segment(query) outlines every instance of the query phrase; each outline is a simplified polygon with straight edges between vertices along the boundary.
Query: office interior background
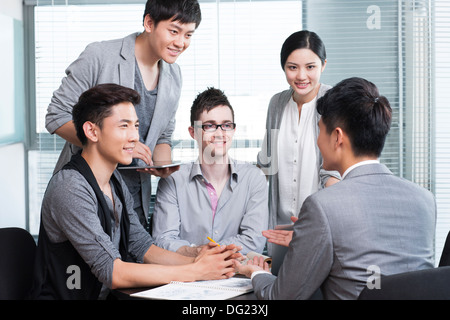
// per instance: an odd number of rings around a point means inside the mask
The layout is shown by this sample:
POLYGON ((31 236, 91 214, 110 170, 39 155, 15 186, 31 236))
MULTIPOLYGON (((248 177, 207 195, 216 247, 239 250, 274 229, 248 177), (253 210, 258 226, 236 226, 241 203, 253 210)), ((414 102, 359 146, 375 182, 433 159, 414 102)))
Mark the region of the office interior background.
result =
MULTIPOLYGON (((188 49, 178 60, 183 73, 183 91, 177 115, 173 147, 173 160, 187 161, 196 158, 197 146, 188 133, 190 106, 196 94, 210 86, 224 90, 235 110, 237 127, 231 156, 236 159, 254 162, 264 135, 267 106, 272 95, 288 87, 278 59, 283 40, 296 30, 307 29, 317 32, 326 45, 328 61, 321 82, 333 85, 345 78, 353 76, 363 77, 375 83, 391 103, 394 113, 392 126, 381 160, 394 174, 412 181, 432 191, 436 198, 438 215, 436 229, 435 258, 437 264, 450 226, 450 1, 446 0, 285 0, 200 0, 203 19, 188 49)), ((56 135, 50 135, 45 128, 45 115, 52 93, 59 85, 65 69, 90 42, 119 38, 143 29, 142 22, 145 0, 1 0, 0 7, 1 75, 0 80, 0 204, 0 227, 22 227, 37 235, 39 230, 41 200, 64 141, 56 135)))

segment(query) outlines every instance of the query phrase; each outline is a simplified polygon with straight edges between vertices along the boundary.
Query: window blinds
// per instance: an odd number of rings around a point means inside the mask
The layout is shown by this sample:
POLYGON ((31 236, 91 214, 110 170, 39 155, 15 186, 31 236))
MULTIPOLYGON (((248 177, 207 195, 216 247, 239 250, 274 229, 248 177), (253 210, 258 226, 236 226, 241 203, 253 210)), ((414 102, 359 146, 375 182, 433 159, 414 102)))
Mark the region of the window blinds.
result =
POLYGON ((446 0, 436 0, 430 3, 433 5, 430 12, 431 18, 432 56, 427 58, 433 63, 433 74, 431 83, 433 89, 432 93, 433 111, 432 119, 434 123, 434 127, 432 131, 434 137, 432 153, 434 167, 432 171, 432 178, 434 182, 434 191, 437 203, 437 213, 438 211, 436 234, 436 259, 438 264, 446 237, 450 229, 450 117, 450 12, 450 2, 446 0))

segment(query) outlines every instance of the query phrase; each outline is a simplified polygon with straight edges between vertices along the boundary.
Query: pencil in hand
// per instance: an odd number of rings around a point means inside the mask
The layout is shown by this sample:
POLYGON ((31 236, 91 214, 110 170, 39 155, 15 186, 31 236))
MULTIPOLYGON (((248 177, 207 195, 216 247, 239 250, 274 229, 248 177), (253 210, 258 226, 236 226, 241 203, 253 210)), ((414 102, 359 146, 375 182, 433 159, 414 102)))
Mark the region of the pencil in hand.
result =
POLYGON ((208 236, 207 239, 216 244, 219 246, 221 245, 219 244, 213 240, 213 239, 208 236))

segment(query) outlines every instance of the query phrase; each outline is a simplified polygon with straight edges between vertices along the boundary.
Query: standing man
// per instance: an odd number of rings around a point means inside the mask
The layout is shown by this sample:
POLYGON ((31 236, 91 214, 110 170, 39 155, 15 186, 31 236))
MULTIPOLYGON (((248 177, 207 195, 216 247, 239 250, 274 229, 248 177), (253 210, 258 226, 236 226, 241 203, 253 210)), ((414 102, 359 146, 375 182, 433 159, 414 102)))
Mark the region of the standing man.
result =
POLYGON ((35 299, 96 299, 108 297, 109 289, 162 285, 174 280, 189 281, 226 278, 232 275, 234 270, 230 259, 239 257, 235 246, 223 247, 213 246, 206 248, 197 259, 189 258, 154 246, 152 237, 145 231, 132 207, 133 200, 121 176, 116 169, 118 163, 129 164, 139 140, 138 130, 140 123, 133 105, 139 103, 140 96, 135 90, 115 84, 100 84, 83 93, 73 111, 73 120, 77 135, 83 146, 82 151, 73 156, 70 161, 51 178, 42 202, 41 219, 33 288, 29 297, 35 299), (140 263, 128 262, 124 259, 131 256, 140 263), (78 277, 78 281, 71 281, 71 274, 78 277))
MULTIPOLYGON (((46 128, 51 134, 56 133, 67 141, 62 151, 55 169, 56 172, 80 150, 81 144, 76 135, 72 119, 72 109, 80 95, 89 88, 102 83, 116 83, 136 90, 141 95, 141 102, 135 106, 140 123, 140 139, 134 150, 132 165, 143 164, 151 165, 155 162, 171 162, 171 139, 175 124, 175 117, 181 92, 182 80, 180 68, 175 62, 179 55, 188 48, 193 34, 201 21, 201 12, 197 0, 147 0, 143 20, 144 31, 132 34, 122 39, 91 43, 67 69, 61 85, 54 93, 46 117, 46 128)), ((151 190, 150 175, 167 176, 180 167, 175 167, 170 169, 141 171, 125 170, 121 172, 125 181, 133 196, 135 209, 142 224, 147 227, 151 190)))
POLYGON ((191 109, 191 125, 189 129, 190 136, 198 142, 199 156, 196 162, 183 165, 179 171, 164 179, 160 179, 157 192, 152 233, 158 246, 189 256, 196 256, 208 242, 208 236, 221 245, 234 244, 242 247, 241 253, 246 254, 250 251, 262 253, 266 240, 261 233, 268 227, 267 183, 262 171, 249 163, 240 163, 230 158, 228 154, 235 131, 234 112, 225 94, 220 89, 210 88, 196 96, 191 109))
MULTIPOLYGON (((339 83, 318 100, 317 108, 320 115, 318 145, 324 160, 323 165, 325 170, 338 170, 342 177, 341 182, 319 191, 307 198, 294 225, 294 230, 288 251, 277 277, 263 270, 261 263, 244 266, 237 263, 238 271, 252 278, 256 296, 263 299, 308 299, 320 287, 325 299, 356 299, 376 270, 382 275, 387 275, 434 267, 433 252, 436 216, 436 206, 434 197, 430 192, 411 182, 393 175, 388 168, 378 161, 390 128, 392 111, 387 98, 380 96, 375 84, 360 78, 349 78, 339 83)), ((289 232, 273 230, 272 233, 278 233, 287 237, 289 232)))

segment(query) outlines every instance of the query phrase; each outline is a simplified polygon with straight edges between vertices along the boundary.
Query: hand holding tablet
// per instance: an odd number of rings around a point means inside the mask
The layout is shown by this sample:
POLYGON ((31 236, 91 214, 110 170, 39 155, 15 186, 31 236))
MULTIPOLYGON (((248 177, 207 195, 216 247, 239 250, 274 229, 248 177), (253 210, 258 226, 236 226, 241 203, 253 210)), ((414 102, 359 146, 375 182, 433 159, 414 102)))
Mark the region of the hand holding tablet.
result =
POLYGON ((140 172, 143 172, 157 176, 161 178, 166 178, 172 174, 174 172, 179 170, 181 163, 177 162, 179 163, 175 163, 161 164, 155 163, 151 166, 146 165, 140 166, 130 166, 118 167, 118 169, 123 170, 136 170, 140 172))

